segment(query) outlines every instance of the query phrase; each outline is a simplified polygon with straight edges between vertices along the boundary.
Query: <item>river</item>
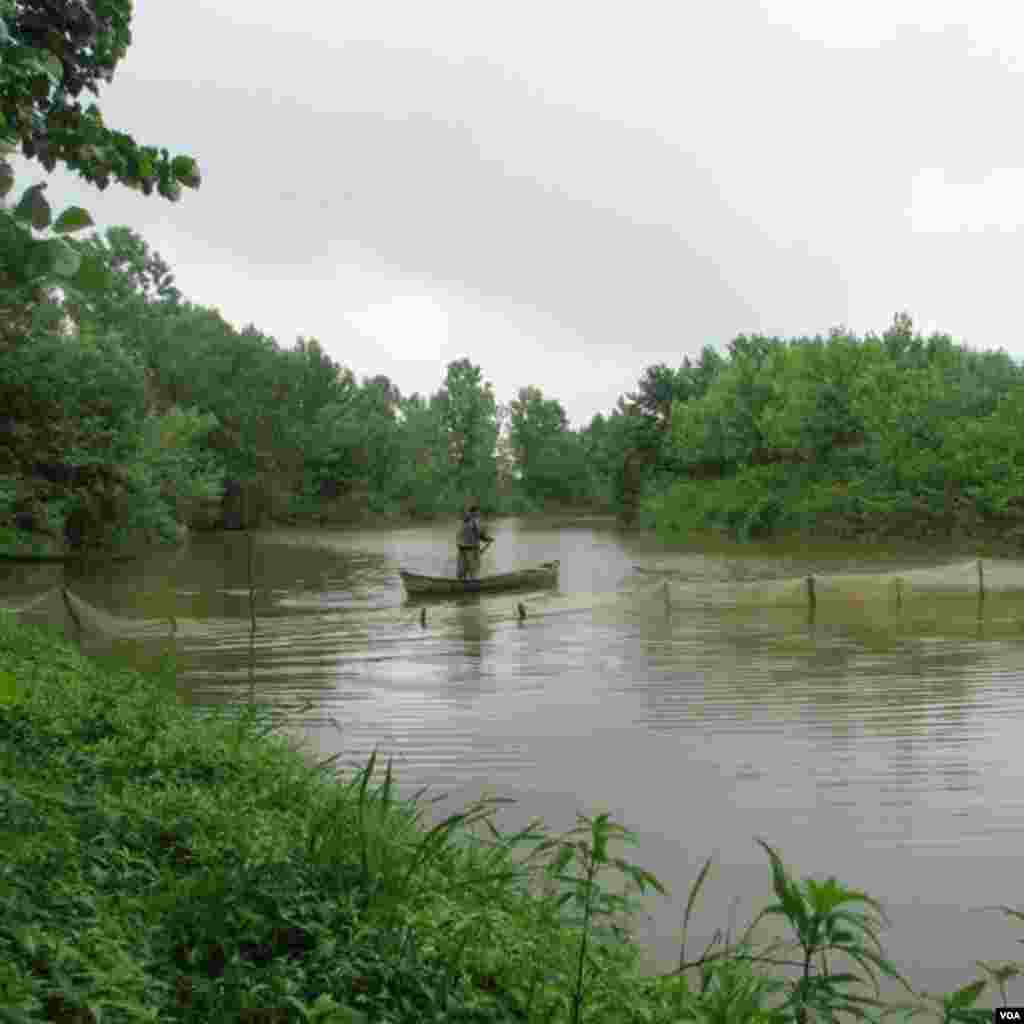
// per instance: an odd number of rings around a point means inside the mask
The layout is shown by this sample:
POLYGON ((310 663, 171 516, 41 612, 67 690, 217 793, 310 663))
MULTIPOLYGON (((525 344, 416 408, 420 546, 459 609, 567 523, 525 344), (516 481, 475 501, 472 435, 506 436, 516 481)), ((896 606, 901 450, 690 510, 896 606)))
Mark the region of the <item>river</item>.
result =
MULTIPOLYGON (((944 564, 954 556, 939 551, 729 546, 669 549, 652 535, 589 520, 503 521, 491 525, 498 541, 484 557, 485 574, 558 558, 563 566, 557 592, 427 603, 426 626, 403 592, 396 568, 452 575, 454 523, 386 530, 256 532, 253 537, 256 633, 250 637, 249 553, 244 533, 198 536, 179 552, 77 575, 51 566, 0 566, 0 597, 25 597, 63 580, 79 598, 114 615, 209 622, 209 628, 182 632, 177 642, 182 697, 198 704, 256 698, 276 704, 308 700, 316 704, 299 728, 324 756, 343 750, 343 760, 360 761, 375 747, 394 757, 402 784, 450 793, 447 809, 486 791, 518 801, 498 819, 511 827, 539 814, 555 827, 570 826, 577 811, 608 811, 640 837, 629 857, 659 875, 674 898, 653 900, 639 930, 657 967, 674 964, 686 891, 707 855, 717 862, 691 926, 691 951, 731 919, 739 925, 772 899, 767 861, 753 837, 766 838, 798 873, 836 877, 881 899, 893 924, 883 937, 892 958, 918 987, 945 992, 975 977, 973 961, 1011 959, 1024 930, 980 906, 1024 903, 1019 871, 1024 847, 1024 764, 1020 744, 1024 714, 1024 636, 901 635, 882 642, 841 626, 728 613, 710 601, 672 608, 633 598, 665 577, 675 582, 784 577, 944 564), (520 623, 514 606, 521 598, 528 616, 520 623)), ((166 645, 150 641, 138 656, 166 645)))

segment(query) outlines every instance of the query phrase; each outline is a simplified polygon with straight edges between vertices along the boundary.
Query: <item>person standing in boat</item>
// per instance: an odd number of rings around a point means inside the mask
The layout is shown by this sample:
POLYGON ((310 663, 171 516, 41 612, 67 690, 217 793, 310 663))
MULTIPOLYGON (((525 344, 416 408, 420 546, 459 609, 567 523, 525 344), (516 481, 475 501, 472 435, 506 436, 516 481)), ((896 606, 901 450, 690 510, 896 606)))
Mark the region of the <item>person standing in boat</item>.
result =
POLYGON ((493 542, 494 538, 487 533, 481 522, 481 511, 479 505, 473 504, 466 512, 457 536, 458 558, 457 575, 459 579, 474 579, 478 577, 483 547, 493 542))

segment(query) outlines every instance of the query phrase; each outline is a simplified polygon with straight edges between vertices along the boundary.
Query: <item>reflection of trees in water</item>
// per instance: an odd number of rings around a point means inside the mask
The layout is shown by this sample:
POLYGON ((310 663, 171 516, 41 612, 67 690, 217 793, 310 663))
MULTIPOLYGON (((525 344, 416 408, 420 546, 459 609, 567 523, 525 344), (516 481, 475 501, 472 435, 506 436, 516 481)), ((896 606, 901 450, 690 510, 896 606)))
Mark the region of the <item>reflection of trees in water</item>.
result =
POLYGON ((896 740, 909 749, 921 745, 951 747, 963 737, 970 713, 978 704, 977 690, 984 680, 985 653, 973 644, 903 639, 882 655, 869 649, 842 629, 805 628, 803 638, 792 634, 780 637, 751 624, 726 623, 712 613, 693 614, 687 622, 654 615, 641 620, 639 639, 648 669, 648 681, 627 683, 630 692, 643 691, 648 711, 644 721, 650 728, 670 730, 722 720, 787 724, 797 720, 809 726, 827 725, 834 741, 861 735, 896 740))
MULTIPOLYGON (((391 575, 386 556, 376 552, 358 552, 313 546, 315 539, 308 544, 272 542, 255 533, 253 537, 252 568, 256 618, 297 614, 295 610, 277 603, 281 591, 314 603, 319 599, 330 607, 333 592, 356 604, 365 604, 391 575)), ((180 597, 179 616, 198 618, 249 618, 249 546, 246 531, 233 531, 206 537, 200 536, 189 542, 186 555, 175 568, 173 584, 177 590, 192 592, 180 597)), ((310 609, 304 607, 299 614, 308 614, 310 609)))
MULTIPOLYGON (((781 739, 796 727, 811 752, 805 769, 814 773, 818 789, 836 789, 827 801, 850 802, 849 785, 861 780, 883 805, 899 806, 912 800, 908 793, 968 790, 978 785, 981 774, 969 755, 977 745, 977 714, 999 699, 991 693, 990 653, 976 644, 905 639, 881 656, 842 631, 805 633, 807 645, 799 652, 792 643, 779 647, 770 633, 734 627, 709 632, 651 617, 642 626, 640 642, 648 661, 647 682, 626 682, 625 686, 647 703, 639 722, 656 731, 702 733, 713 743, 717 736, 749 734, 754 744, 774 735, 781 739)), ((701 626, 714 621, 709 614, 701 626)))

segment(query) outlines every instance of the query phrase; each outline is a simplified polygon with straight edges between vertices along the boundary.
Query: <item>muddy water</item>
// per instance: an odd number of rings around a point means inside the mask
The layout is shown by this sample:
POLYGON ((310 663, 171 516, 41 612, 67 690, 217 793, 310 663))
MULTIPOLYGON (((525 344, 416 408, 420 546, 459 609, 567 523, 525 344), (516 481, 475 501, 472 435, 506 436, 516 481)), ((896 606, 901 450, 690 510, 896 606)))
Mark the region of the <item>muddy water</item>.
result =
MULTIPOLYGON (((633 857, 668 883, 674 901, 654 901, 640 929, 658 966, 674 963, 685 893, 705 857, 714 853, 718 864, 691 929, 693 949, 730 920, 742 926, 771 896, 767 864, 753 837, 764 837, 798 873, 835 876, 882 899, 892 921, 886 948, 919 987, 946 991, 973 978, 973 961, 1013 958, 1023 931, 976 907, 1006 903, 1024 906, 1020 867, 1024 846, 1024 637, 900 636, 881 643, 838 625, 729 615, 711 602, 667 609, 639 598, 667 572, 676 583, 904 568, 953 560, 941 552, 762 548, 667 549, 649 534, 621 532, 602 522, 494 523, 498 542, 485 557, 484 572, 497 572, 559 557, 563 566, 558 592, 522 596, 528 617, 520 623, 509 595, 428 603, 426 628, 402 591, 396 568, 451 575, 453 525, 379 531, 256 533, 252 561, 257 632, 250 636, 249 551, 241 533, 196 539, 179 554, 65 579, 76 596, 117 616, 179 619, 180 687, 184 697, 199 704, 256 697, 274 703, 315 702, 300 729, 322 752, 359 761, 374 747, 396 758, 403 783, 451 793, 447 807, 486 791, 519 800, 503 820, 511 826, 539 814, 555 827, 571 825, 576 811, 608 810, 641 837, 633 857)), ((26 596, 59 580, 58 568, 0 568, 0 596, 26 596)))

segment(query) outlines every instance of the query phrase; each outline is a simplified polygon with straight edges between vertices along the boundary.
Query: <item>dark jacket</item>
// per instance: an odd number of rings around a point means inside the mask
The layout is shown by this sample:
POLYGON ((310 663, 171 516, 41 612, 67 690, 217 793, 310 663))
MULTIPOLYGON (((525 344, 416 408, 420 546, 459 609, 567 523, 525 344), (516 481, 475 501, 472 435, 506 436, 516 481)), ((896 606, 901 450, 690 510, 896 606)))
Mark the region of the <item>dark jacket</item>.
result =
POLYGON ((457 545, 461 548, 478 548, 482 541, 492 542, 493 538, 484 529, 477 516, 465 516, 457 537, 457 545))

